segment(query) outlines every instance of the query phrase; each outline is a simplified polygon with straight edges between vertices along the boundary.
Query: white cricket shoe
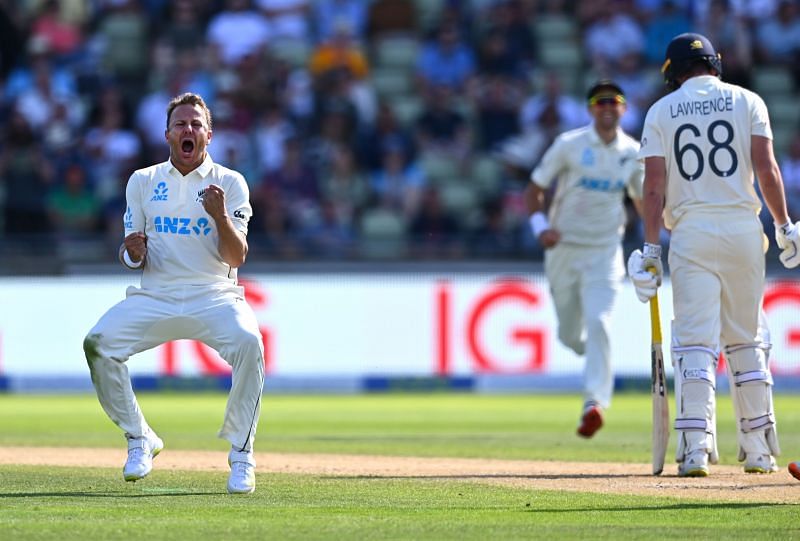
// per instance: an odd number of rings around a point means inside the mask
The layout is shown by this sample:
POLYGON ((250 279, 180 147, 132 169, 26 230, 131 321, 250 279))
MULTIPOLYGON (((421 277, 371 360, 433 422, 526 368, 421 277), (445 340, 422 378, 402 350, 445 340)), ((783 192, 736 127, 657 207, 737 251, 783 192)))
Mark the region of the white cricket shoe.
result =
POLYGON ((231 494, 248 494, 254 492, 256 483, 255 476, 255 468, 256 464, 252 452, 230 450, 228 461, 231 468, 231 472, 227 484, 227 491, 231 494))
POLYGON ((679 463, 678 470, 678 477, 705 477, 709 475, 709 469, 708 465, 709 455, 705 450, 701 450, 697 451, 694 451, 686 456, 683 462, 679 463))
POLYGON ((755 473, 760 474, 773 473, 778 471, 778 467, 775 460, 771 455, 765 454, 755 454, 747 453, 744 468, 745 473, 755 473))
POLYGON ((159 454, 164 447, 163 441, 154 433, 150 433, 150 435, 138 438, 128 438, 128 457, 123 469, 123 476, 126 481, 136 481, 143 478, 149 474, 152 469, 152 464, 153 458, 159 454))

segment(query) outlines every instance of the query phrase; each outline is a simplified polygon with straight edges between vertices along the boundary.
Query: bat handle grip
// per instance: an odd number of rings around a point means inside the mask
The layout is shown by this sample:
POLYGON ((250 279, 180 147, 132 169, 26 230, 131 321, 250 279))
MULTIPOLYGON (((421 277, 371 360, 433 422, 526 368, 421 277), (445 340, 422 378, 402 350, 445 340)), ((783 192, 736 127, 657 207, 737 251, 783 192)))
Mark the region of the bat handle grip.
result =
MULTIPOLYGON (((657 292, 650 300, 651 330, 652 339, 654 343, 662 343, 659 302, 657 292)), ((646 269, 654 275, 658 272, 654 266, 651 266, 646 269)))

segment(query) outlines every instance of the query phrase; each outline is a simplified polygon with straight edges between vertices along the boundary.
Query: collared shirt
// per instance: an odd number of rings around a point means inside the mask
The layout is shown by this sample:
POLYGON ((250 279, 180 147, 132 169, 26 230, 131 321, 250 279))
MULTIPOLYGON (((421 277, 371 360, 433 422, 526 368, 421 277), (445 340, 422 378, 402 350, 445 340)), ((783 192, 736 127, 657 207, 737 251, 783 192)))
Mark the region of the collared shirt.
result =
POLYGON ((144 232, 147 238, 147 254, 141 282, 142 288, 162 288, 191 285, 236 284, 237 272, 221 259, 218 249, 219 237, 216 224, 203 207, 202 196, 208 185, 217 184, 224 190, 227 213, 236 229, 246 235, 248 222, 252 214, 247 184, 242 174, 217 164, 208 155, 202 164, 184 177, 169 161, 135 171, 129 179, 126 190, 127 207, 124 217, 125 236, 137 232, 144 232))
POLYGON ((660 99, 649 109, 644 126, 639 158, 664 157, 667 171, 666 200, 664 214, 665 225, 671 229, 686 212, 697 210, 707 213, 723 212, 736 209, 759 213, 761 204, 753 184, 754 178, 751 156, 751 136, 756 135, 773 139, 765 102, 756 94, 738 86, 722 82, 714 75, 692 77, 685 81, 680 88, 660 99))
POLYGON ((623 233, 626 217, 624 202, 625 192, 633 199, 642 199, 643 163, 636 158, 640 143, 619 129, 613 142, 607 144, 601 140, 593 124, 560 134, 555 140, 531 175, 531 180, 545 190, 557 181, 556 189, 549 212, 549 219, 552 227, 561 233, 561 242, 581 245, 604 246, 619 242, 623 233))

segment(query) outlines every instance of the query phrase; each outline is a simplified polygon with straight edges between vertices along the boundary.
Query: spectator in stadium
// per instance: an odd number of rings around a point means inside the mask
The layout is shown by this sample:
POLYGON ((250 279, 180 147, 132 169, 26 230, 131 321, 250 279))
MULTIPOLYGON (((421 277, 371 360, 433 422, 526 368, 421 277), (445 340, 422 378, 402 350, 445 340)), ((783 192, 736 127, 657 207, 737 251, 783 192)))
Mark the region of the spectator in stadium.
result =
POLYGON ((130 287, 125 299, 107 311, 85 337, 84 350, 98 399, 107 415, 124 431, 128 444, 128 457, 122 471, 125 481, 136 481, 151 473, 153 459, 165 445, 145 419, 134 394, 126 363, 132 355, 178 338, 194 338, 215 349, 232 367, 232 384, 220 436, 231 443, 228 460, 231 470, 227 485, 228 493, 253 493, 255 486, 253 446, 260 410, 264 373, 264 349, 257 321, 237 282, 237 270, 244 262, 249 249, 246 238, 251 211, 247 184, 240 174, 214 163, 206 150, 212 136, 211 115, 200 95, 182 94, 171 101, 167 113, 166 138, 170 148, 170 160, 135 172, 127 184, 124 241, 119 250, 120 261, 130 269, 143 269, 140 288, 130 287))
POLYGON ((307 0, 256 0, 256 7, 266 17, 272 32, 273 40, 291 40, 303 43, 310 43, 311 39, 309 25, 311 2, 307 0))
POLYGON ((345 145, 337 145, 334 150, 330 169, 322 173, 320 189, 323 201, 330 205, 336 217, 337 222, 352 227, 357 223, 360 212, 367 202, 369 195, 369 185, 368 178, 357 167, 353 151, 345 145))
POLYGON ((399 145, 389 143, 383 150, 382 168, 372 174, 370 182, 373 194, 379 206, 395 211, 407 221, 416 214, 419 207, 423 189, 427 183, 424 173, 416 163, 408 161, 403 148, 399 145))
POLYGON ((562 81, 558 72, 551 70, 544 74, 540 88, 526 99, 521 106, 519 120, 522 132, 539 129, 541 114, 545 109, 553 108, 557 113, 561 126, 564 130, 574 129, 584 125, 591 120, 583 105, 564 91, 562 81))
POLYGON ((355 230, 352 223, 340 220, 335 206, 332 201, 322 199, 320 206, 320 211, 318 216, 304 225, 299 233, 299 237, 305 249, 305 253, 312 254, 317 258, 326 259, 338 259, 351 256, 354 251, 355 230))
POLYGON ((97 99, 97 105, 92 114, 92 121, 84 140, 84 149, 91 159, 92 175, 96 182, 95 186, 96 194, 103 203, 118 195, 123 184, 121 180, 125 178, 138 166, 141 150, 141 142, 138 136, 131 128, 127 103, 119 88, 112 85, 102 90, 97 99))
POLYGON ((369 4, 367 33, 370 41, 374 42, 388 36, 396 36, 401 35, 410 37, 415 34, 417 27, 417 14, 414 0, 372 0, 369 4))
POLYGON ((424 258, 450 258, 463 255, 463 247, 461 241, 459 224, 455 217, 444 207, 439 189, 434 186, 427 186, 422 193, 419 207, 415 214, 410 218, 409 232, 412 242, 412 254, 417 257, 424 258))
POLYGON ((368 3, 361 0, 315 0, 313 8, 312 19, 316 33, 316 39, 318 43, 326 42, 334 35, 339 25, 346 25, 350 30, 353 40, 358 43, 362 43, 365 39, 368 20, 368 3))
POLYGON ((368 62, 362 50, 353 39, 352 29, 342 23, 336 26, 328 39, 317 46, 312 53, 309 63, 309 70, 313 77, 319 78, 334 70, 347 69, 356 80, 361 80, 368 76, 369 70, 368 62))
POLYGON ((16 6, 8 2, 0 2, 0 81, 5 81, 7 76, 17 64, 18 57, 22 55, 19 44, 23 42, 23 31, 16 10, 16 6))
POLYGON ((320 44, 312 53, 309 63, 309 70, 313 78, 319 102, 338 97, 344 98, 352 104, 357 114, 357 123, 362 126, 369 124, 374 120, 377 105, 373 91, 368 83, 369 67, 366 57, 359 46, 353 41, 351 30, 345 24, 339 24, 329 40, 320 44))
POLYGON ((424 154, 428 153, 449 159, 465 167, 469 164, 469 156, 472 146, 472 132, 466 118, 455 106, 451 88, 444 86, 435 86, 425 101, 425 106, 416 124, 416 140, 419 151, 424 154))
POLYGON ((645 43, 644 34, 641 27, 633 15, 629 12, 627 3, 623 0, 597 0, 596 4, 600 7, 596 18, 588 24, 584 36, 584 44, 587 58, 591 60, 591 65, 597 73, 608 73, 608 67, 618 60, 621 55, 635 52, 640 54, 644 52, 645 43))
POLYGON ((268 258, 295 259, 303 255, 298 236, 299 226, 294 223, 279 189, 274 185, 262 184, 254 195, 252 202, 254 210, 254 220, 251 228, 253 236, 252 251, 268 258))
POLYGON ((484 16, 488 28, 480 40, 480 63, 479 70, 481 74, 500 71, 508 75, 524 78, 533 70, 538 52, 538 46, 533 36, 526 11, 520 0, 499 0, 493 2, 482 12, 477 13, 483 20, 484 16))
POLYGON ((433 93, 438 87, 444 87, 449 90, 455 95, 467 95, 468 87, 476 73, 476 61, 472 49, 461 35, 457 26, 451 23, 443 23, 435 34, 435 39, 424 43, 420 50, 417 60, 416 69, 417 86, 423 95, 433 93))
MULTIPOLYGON (((259 170, 262 177, 281 168, 284 160, 284 150, 287 139, 296 135, 296 131, 280 104, 273 102, 267 106, 266 110, 260 114, 254 127, 253 134, 255 142, 259 170)), ((251 186, 257 185, 261 181, 253 180, 251 186)))
MULTIPOLYGON (((240 172, 248 179, 257 179, 259 172, 256 155, 252 139, 247 132, 236 125, 234 117, 234 108, 228 99, 221 99, 216 104, 214 122, 214 151, 218 161, 221 165, 240 172)), ((249 186, 253 186, 248 182, 249 186)))
POLYGON ((174 0, 168 3, 168 16, 161 30, 160 35, 177 52, 184 50, 192 51, 197 53, 200 48, 206 46, 205 33, 205 18, 207 14, 204 8, 204 3, 193 0, 174 0))
POLYGON ((101 205, 87 180, 85 171, 78 162, 67 167, 63 175, 63 182, 53 187, 47 199, 47 208, 49 218, 60 239, 80 238, 97 231, 99 213, 101 205))
POLYGON ((652 10, 648 10, 646 21, 643 28, 645 44, 644 49, 644 60, 651 65, 660 65, 663 60, 663 44, 669 41, 673 36, 689 31, 691 27, 691 22, 686 6, 681 7, 677 0, 663 0, 654 5, 652 10))
POLYGON ((725 81, 749 88, 751 87, 753 56, 753 37, 746 19, 732 11, 729 0, 711 0, 708 4, 707 16, 697 25, 698 31, 716 45, 717 49, 725 59, 725 81))
POLYGON ((331 167, 335 147, 342 145, 355 150, 358 117, 354 106, 346 97, 339 95, 337 96, 328 96, 321 104, 318 128, 313 134, 304 139, 304 151, 307 164, 319 175, 331 167))
POLYGON ((613 390, 613 376, 610 355, 610 315, 624 275, 621 241, 625 220, 624 198, 626 194, 638 204, 642 197, 643 164, 636 158, 640 144, 621 130, 620 120, 625 111, 625 97, 621 88, 610 80, 601 80, 589 89, 587 100, 593 121, 589 126, 567 132, 557 137, 533 172, 525 196, 532 231, 545 251, 545 269, 558 321, 558 337, 561 343, 586 359, 583 390, 584 402, 577 434, 588 439, 603 426, 603 410, 609 406, 613 390), (559 204, 550 206, 548 215, 544 212, 545 194, 555 183, 557 191, 553 198, 559 204))
POLYGON ((74 126, 80 126, 85 119, 84 109, 78 98, 76 81, 72 71, 62 66, 56 66, 51 53, 50 45, 40 37, 27 42, 30 61, 27 66, 20 66, 10 74, 5 97, 19 113, 23 115, 36 134, 41 132, 52 117, 54 112, 59 106, 63 106, 68 114, 69 122, 74 126))
POLYGON ((784 66, 792 70, 796 81, 800 81, 800 69, 797 65, 800 58, 800 10, 795 0, 781 0, 773 17, 766 18, 758 25, 756 45, 760 59, 769 64, 776 64, 784 66))
POLYGON ((297 136, 288 136, 284 142, 283 161, 280 167, 265 175, 261 186, 256 189, 254 199, 262 200, 277 192, 286 208, 291 224, 299 228, 318 216, 320 199, 317 174, 304 155, 302 142, 297 136))
POLYGON ((494 150, 507 139, 516 135, 519 131, 518 112, 525 97, 522 85, 518 80, 508 76, 498 74, 493 76, 482 77, 476 89, 476 103, 479 139, 478 144, 482 150, 494 150))
POLYGON ((45 0, 39 7, 39 11, 31 22, 30 29, 31 39, 40 39, 45 41, 50 48, 56 61, 60 63, 68 63, 74 60, 83 43, 83 35, 80 25, 63 17, 60 8, 60 2, 56 0, 45 0))
POLYGON ((628 53, 620 56, 611 67, 610 73, 611 77, 625 92, 627 109, 625 114, 621 120, 621 127, 626 133, 638 136, 644 121, 644 113, 661 92, 663 87, 659 78, 653 78, 643 69, 642 56, 637 53, 628 53))
POLYGON ((245 56, 256 54, 267 45, 272 36, 272 30, 265 16, 254 9, 250 0, 225 0, 224 9, 212 16, 207 28, 206 37, 208 43, 211 47, 213 56, 224 66, 232 67, 239 63, 245 56))
POLYGON ((482 222, 472 233, 470 237, 470 253, 478 258, 508 258, 516 255, 518 244, 517 232, 507 224, 506 215, 502 198, 493 196, 482 204, 482 222))
POLYGON ((99 18, 93 38, 102 45, 102 66, 121 87, 129 99, 139 96, 145 87, 147 70, 149 65, 151 38, 151 29, 147 15, 140 0, 117 0, 104 3, 104 9, 99 18))
POLYGON ((387 144, 396 144, 401 146, 406 157, 407 161, 414 160, 416 153, 413 135, 407 127, 401 124, 390 103, 384 100, 379 103, 375 122, 359 133, 357 146, 359 159, 359 165, 369 172, 375 171, 381 167, 383 150, 387 144))
MULTIPOLYGON (((32 129, 25 117, 13 111, 4 129, 0 155, 0 179, 5 195, 3 218, 5 235, 22 239, 30 235, 44 235, 51 233, 51 225, 48 217, 46 203, 49 191, 54 179, 54 171, 32 129)), ((31 243, 33 249, 38 245, 31 243)))

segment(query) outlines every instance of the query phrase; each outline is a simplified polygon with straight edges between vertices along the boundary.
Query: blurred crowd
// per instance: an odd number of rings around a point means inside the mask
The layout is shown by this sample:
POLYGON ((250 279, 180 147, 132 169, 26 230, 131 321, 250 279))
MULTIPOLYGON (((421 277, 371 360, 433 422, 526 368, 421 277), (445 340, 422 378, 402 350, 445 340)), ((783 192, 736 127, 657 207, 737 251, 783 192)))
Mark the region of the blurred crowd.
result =
MULTIPOLYGON (((113 259, 121 239, 125 183, 133 170, 167 159, 165 112, 169 98, 186 90, 203 95, 212 110, 214 135, 209 150, 214 160, 242 172, 250 186, 254 217, 250 226, 251 259, 452 258, 536 258, 542 253, 528 231, 521 195, 531 169, 557 133, 589 123, 583 94, 595 78, 611 77, 621 85, 630 100, 623 127, 637 137, 647 108, 664 92, 659 72, 666 43, 679 32, 698 31, 709 37, 723 55, 724 79, 752 88, 754 71, 763 65, 784 71, 793 86, 800 77, 800 10, 793 0, 0 0, 0 245, 91 260, 113 259)), ((779 154, 793 217, 800 218, 800 137, 794 136, 779 154)), ((639 243, 638 222, 632 214, 627 240, 639 243)))

